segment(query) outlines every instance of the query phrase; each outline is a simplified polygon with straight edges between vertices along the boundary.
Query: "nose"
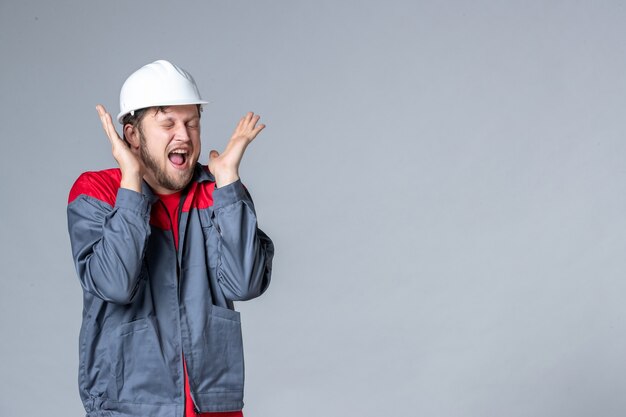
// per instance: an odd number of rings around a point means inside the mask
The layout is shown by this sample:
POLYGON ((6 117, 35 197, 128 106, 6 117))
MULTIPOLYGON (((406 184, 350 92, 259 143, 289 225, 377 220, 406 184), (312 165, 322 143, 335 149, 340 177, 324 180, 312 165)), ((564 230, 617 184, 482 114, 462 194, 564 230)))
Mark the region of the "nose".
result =
POLYGON ((188 127, 183 124, 179 124, 176 129, 174 133, 174 140, 182 141, 187 142, 185 141, 190 141, 190 133, 188 127))

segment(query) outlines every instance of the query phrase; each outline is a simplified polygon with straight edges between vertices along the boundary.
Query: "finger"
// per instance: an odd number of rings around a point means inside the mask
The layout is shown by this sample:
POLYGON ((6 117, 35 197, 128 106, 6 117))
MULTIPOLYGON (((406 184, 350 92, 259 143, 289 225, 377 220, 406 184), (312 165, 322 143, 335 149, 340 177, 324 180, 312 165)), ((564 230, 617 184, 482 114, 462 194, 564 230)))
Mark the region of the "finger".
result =
POLYGON ((216 173, 214 171, 215 162, 219 154, 216 150, 211 150, 209 153, 209 157, 208 166, 209 170, 212 174, 216 173))
POLYGON ((255 115, 250 119, 249 126, 252 128, 254 128, 256 124, 257 124, 260 118, 260 115, 255 115))
POLYGON ((109 123, 107 119, 106 114, 102 114, 100 117, 100 122, 101 120, 102 127, 109 141, 114 145, 115 145, 114 141, 114 137, 111 136, 111 133, 109 123))
POLYGON ((109 139, 114 146, 116 145, 118 140, 121 141, 121 139, 116 130, 113 124, 112 118, 111 116, 102 105, 97 105, 96 108, 100 117, 103 128, 109 139))
POLYGON ((105 130, 108 136, 112 143, 116 143, 116 141, 121 140, 121 139, 117 133, 113 124, 111 116, 107 113, 104 117, 104 122, 105 130))
POLYGON ((245 116, 242 117, 241 122, 239 128, 242 129, 246 129, 248 126, 252 118, 253 114, 252 112, 248 112, 245 116))
POLYGON ((102 105, 98 104, 96 107, 97 112, 100 120, 103 126, 104 129, 105 127, 105 117, 106 113, 107 113, 105 109, 102 105))
POLYGON ((246 121, 246 117, 244 115, 239 121, 235 129, 235 132, 237 132, 243 129, 245 125, 246 121))
POLYGON ((96 107, 96 109, 100 117, 102 117, 106 111, 103 105, 99 104, 97 104, 96 107))
POLYGON ((98 104, 96 107, 101 123, 108 137, 109 133, 107 116, 109 116, 110 120, 110 116, 106 110, 102 105, 98 104))
POLYGON ((250 137, 250 142, 255 139, 258 134, 267 126, 263 124, 261 124, 252 130, 250 137))
POLYGON ((261 117, 257 115, 253 115, 253 113, 248 113, 244 118, 241 126, 236 130, 235 134, 241 134, 247 137, 255 127, 260 118, 261 117))
POLYGON ((110 132, 110 127, 114 127, 113 126, 112 120, 110 115, 102 105, 97 105, 96 108, 100 117, 102 125, 108 135, 110 132))

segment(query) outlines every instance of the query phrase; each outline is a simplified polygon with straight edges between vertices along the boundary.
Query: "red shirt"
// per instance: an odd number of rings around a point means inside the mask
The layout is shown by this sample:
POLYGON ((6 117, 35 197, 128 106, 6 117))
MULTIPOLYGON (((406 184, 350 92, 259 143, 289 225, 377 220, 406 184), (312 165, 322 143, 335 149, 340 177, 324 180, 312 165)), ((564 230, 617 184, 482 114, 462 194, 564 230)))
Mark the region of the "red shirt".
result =
MULTIPOLYGON (((226 412, 220 412, 198 413, 195 410, 194 404, 191 396, 187 373, 186 364, 183 356, 185 387, 185 417, 243 417, 242 411, 226 412)), ((178 211, 181 195, 181 191, 173 194, 165 195, 158 194, 159 199, 163 202, 167 209, 171 222, 173 236, 176 249, 178 250, 178 239, 179 235, 178 224, 179 222, 178 211)))

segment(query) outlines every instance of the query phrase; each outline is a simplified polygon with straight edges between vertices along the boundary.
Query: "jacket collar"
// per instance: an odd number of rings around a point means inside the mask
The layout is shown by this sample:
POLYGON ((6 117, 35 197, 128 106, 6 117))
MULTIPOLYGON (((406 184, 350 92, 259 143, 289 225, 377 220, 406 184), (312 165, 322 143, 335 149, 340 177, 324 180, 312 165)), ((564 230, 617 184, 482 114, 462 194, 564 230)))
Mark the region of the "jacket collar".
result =
POLYGON ((199 183, 208 181, 213 182, 215 181, 213 174, 209 171, 208 166, 201 165, 200 163, 196 163, 196 165, 194 175, 192 181, 201 182, 199 183))

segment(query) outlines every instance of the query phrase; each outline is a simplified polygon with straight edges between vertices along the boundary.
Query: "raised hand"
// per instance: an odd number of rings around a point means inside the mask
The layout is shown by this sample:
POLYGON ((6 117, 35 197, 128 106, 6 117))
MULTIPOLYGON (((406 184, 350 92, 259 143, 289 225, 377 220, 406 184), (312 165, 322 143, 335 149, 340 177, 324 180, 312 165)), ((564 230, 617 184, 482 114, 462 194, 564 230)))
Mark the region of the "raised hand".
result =
POLYGON ((263 124, 256 125, 261 117, 253 113, 249 112, 240 120, 224 151, 220 154, 215 150, 211 150, 209 154, 209 169, 215 177, 217 188, 222 187, 238 180, 239 176, 238 169, 244 153, 247 147, 266 126, 263 124))
POLYGON ((131 150, 124 140, 118 134, 113 124, 111 116, 102 105, 98 104, 96 108, 104 130, 112 146, 112 153, 120 168, 122 173, 121 187, 141 192, 141 184, 144 172, 143 166, 140 160, 131 150))

